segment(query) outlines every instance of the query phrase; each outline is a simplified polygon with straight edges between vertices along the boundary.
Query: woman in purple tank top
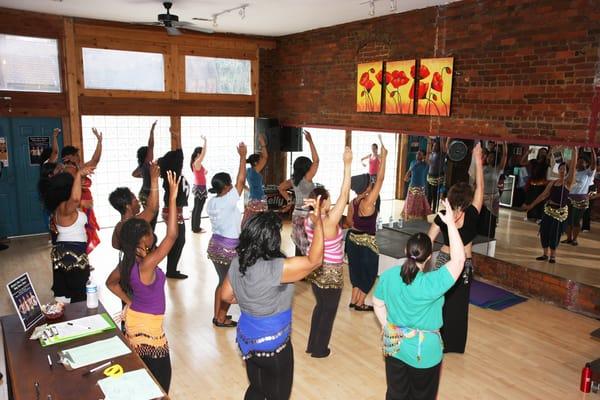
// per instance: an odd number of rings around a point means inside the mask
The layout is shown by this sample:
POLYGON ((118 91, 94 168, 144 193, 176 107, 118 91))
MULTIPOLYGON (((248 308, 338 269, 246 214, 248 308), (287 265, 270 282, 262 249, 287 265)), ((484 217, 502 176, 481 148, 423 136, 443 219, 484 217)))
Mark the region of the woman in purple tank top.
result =
POLYGON ((370 182, 370 177, 366 174, 352 177, 351 188, 357 195, 348 208, 347 221, 352 225, 346 238, 345 250, 347 255, 350 278, 352 286, 352 294, 351 301, 349 306, 357 311, 373 311, 373 306, 364 304, 365 299, 375 282, 378 272, 379 252, 375 238, 376 230, 376 222, 379 206, 379 195, 385 175, 386 158, 388 153, 380 137, 381 148, 379 172, 374 183, 370 182))
POLYGON ((178 235, 176 200, 180 180, 173 171, 167 171, 167 178, 169 186, 169 210, 166 236, 156 248, 152 227, 147 221, 133 217, 123 224, 120 235, 121 248, 123 255, 118 267, 119 281, 107 282, 108 288, 126 304, 122 316, 125 322, 126 335, 130 343, 160 384, 166 393, 168 393, 171 379, 171 366, 168 345, 163 327, 165 308, 165 273, 157 266, 168 254, 176 240, 178 235))

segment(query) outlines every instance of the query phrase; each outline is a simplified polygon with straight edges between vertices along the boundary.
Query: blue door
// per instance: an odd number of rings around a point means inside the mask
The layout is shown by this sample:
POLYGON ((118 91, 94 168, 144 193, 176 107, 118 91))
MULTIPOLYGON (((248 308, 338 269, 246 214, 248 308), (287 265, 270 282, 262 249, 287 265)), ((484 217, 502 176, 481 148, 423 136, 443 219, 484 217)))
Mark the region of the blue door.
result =
MULTIPOLYGON (((53 128, 61 127, 61 118, 0 118, 1 136, 6 134, 9 154, 8 167, 4 169, 4 173, 0 181, 0 196, 6 199, 8 215, 0 214, 0 236, 7 236, 33 234, 47 232, 47 228, 37 188, 40 166, 31 162, 31 144, 33 140, 37 140, 41 137, 47 137, 51 145, 53 128)), ((62 134, 59 138, 59 146, 61 146, 62 134)))

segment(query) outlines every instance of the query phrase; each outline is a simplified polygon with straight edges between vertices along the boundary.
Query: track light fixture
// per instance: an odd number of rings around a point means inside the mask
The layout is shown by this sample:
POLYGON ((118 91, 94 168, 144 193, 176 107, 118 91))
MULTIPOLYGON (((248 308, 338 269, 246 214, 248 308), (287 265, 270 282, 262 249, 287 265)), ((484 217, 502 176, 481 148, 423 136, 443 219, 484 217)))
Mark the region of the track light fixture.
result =
POLYGON ((370 16, 374 16, 375 14, 375 0, 370 0, 369 3, 369 14, 370 16))
POLYGON ((246 3, 239 6, 229 9, 224 10, 218 13, 213 14, 212 16, 213 26, 215 27, 217 26, 217 22, 216 22, 218 17, 232 12, 237 11, 241 19, 245 19, 246 15, 246 8, 250 6, 250 4, 246 3))
POLYGON ((247 5, 243 5, 239 10, 239 14, 241 18, 241 19, 245 19, 246 14, 245 10, 246 10, 247 5))
MULTIPOLYGON (((372 17, 373 16, 375 15, 375 3, 381 0, 367 0, 369 1, 364 1, 359 4, 363 5, 367 5, 369 6, 369 10, 368 15, 372 17)), ((398 8, 398 0, 389 0, 389 4, 390 12, 396 12, 398 8)))
POLYGON ((390 12, 394 12, 397 11, 397 0, 390 0, 390 12))

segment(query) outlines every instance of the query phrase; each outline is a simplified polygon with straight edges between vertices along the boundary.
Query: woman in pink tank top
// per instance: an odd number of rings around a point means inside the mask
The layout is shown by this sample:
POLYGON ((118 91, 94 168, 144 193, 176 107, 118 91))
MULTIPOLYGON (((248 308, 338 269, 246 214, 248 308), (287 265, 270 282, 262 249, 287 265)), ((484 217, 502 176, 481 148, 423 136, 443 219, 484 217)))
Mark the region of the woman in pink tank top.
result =
POLYGON ((195 148, 191 156, 190 166, 194 175, 194 182, 192 190, 194 197, 194 205, 191 217, 191 228, 194 233, 201 233, 205 232, 201 227, 201 216, 204 205, 207 198, 206 179, 206 174, 207 172, 202 163, 206 155, 207 145, 206 136, 201 136, 203 142, 203 146, 195 148))
POLYGON ((371 178, 371 181, 374 182, 376 178, 377 174, 379 170, 381 159, 378 153, 378 145, 374 142, 372 145, 372 153, 367 155, 361 159, 361 163, 365 166, 364 160, 368 160, 369 164, 368 165, 368 172, 371 178))
MULTIPOLYGON (((334 319, 336 314, 343 286, 343 253, 342 244, 343 234, 339 223, 349 199, 351 172, 352 152, 350 148, 346 147, 343 155, 344 167, 344 176, 340 194, 333 208, 331 208, 331 201, 328 191, 322 187, 315 188, 308 197, 315 199, 320 196, 323 212, 322 216, 324 235, 324 255, 322 265, 308 276, 307 280, 311 282, 316 301, 312 316, 311 328, 306 351, 314 358, 321 358, 326 357, 330 354, 329 343, 332 331, 334 319)), ((312 243, 314 227, 308 218, 305 223, 305 229, 309 243, 312 243)))

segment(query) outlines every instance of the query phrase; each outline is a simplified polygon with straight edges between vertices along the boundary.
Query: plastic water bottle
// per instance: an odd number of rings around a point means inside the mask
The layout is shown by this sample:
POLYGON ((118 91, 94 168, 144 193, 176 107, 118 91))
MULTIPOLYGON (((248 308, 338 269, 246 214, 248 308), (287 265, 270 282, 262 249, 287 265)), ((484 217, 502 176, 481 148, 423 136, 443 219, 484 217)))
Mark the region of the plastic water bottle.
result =
POLYGON ((376 224, 376 228, 377 230, 381 230, 383 228, 383 224, 382 219, 379 215, 377 218, 376 224))
POLYGON ((86 286, 86 302, 87 308, 94 309, 98 307, 98 289, 96 284, 90 279, 87 283, 86 286))
POLYGON ((388 226, 389 228, 393 228, 394 224, 393 221, 393 217, 391 214, 388 221, 388 226))
POLYGON ((398 221, 398 228, 401 228, 399 229, 403 228, 404 222, 402 217, 402 215, 398 221))

